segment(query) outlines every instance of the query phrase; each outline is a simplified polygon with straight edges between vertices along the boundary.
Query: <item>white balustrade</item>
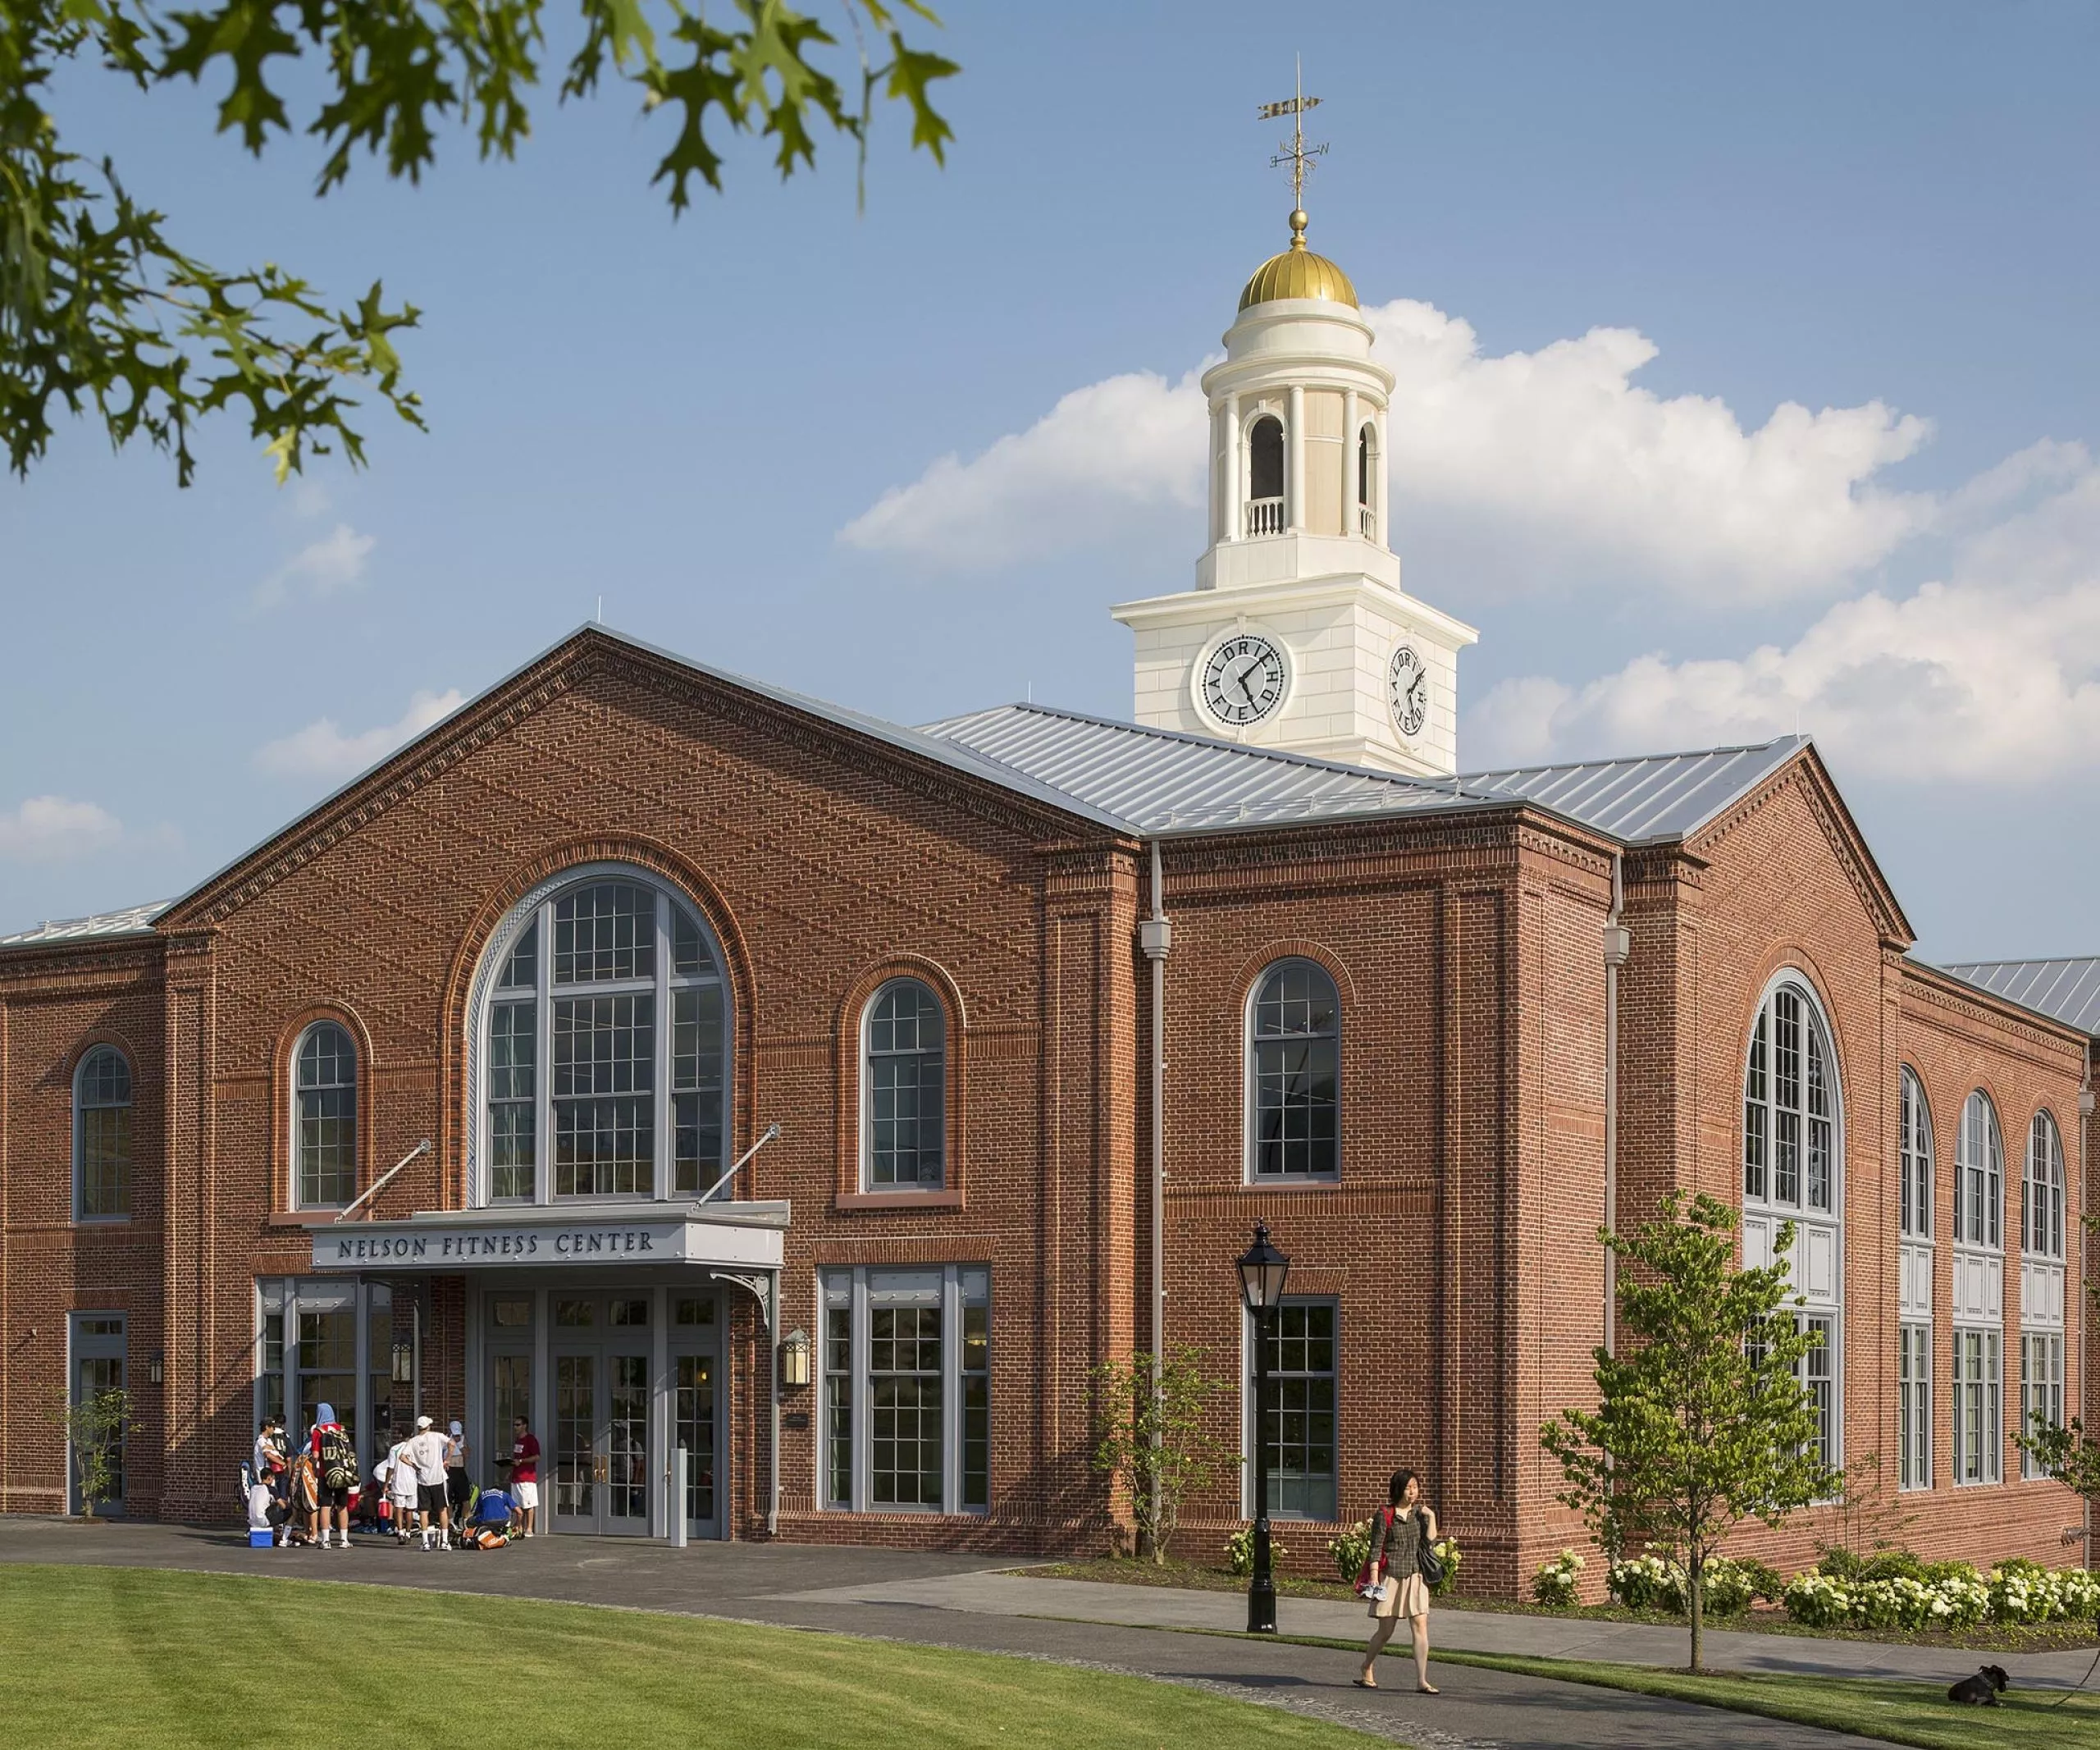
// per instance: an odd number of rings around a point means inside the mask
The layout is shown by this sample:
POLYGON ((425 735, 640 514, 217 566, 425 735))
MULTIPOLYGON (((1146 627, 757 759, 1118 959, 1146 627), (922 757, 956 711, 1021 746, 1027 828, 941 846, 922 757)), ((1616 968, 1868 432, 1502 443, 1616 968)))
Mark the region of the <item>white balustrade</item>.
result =
POLYGON ((1376 512, 1372 506, 1367 505, 1358 505, 1359 532, 1363 538, 1375 540, 1376 536, 1376 512))
POLYGON ((1284 498, 1279 497, 1247 500, 1244 507, 1244 538, 1280 534, 1285 531, 1284 498))

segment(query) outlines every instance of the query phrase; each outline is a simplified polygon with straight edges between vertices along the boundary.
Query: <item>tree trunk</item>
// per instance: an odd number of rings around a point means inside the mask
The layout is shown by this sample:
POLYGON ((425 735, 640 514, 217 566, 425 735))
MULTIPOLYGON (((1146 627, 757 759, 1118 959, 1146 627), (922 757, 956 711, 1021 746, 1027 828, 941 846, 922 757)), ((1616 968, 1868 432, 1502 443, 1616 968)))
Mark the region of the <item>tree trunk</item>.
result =
POLYGON ((1690 1669, 1696 1673, 1703 1670, 1703 1563, 1696 1558, 1687 1565, 1690 1630, 1690 1669))

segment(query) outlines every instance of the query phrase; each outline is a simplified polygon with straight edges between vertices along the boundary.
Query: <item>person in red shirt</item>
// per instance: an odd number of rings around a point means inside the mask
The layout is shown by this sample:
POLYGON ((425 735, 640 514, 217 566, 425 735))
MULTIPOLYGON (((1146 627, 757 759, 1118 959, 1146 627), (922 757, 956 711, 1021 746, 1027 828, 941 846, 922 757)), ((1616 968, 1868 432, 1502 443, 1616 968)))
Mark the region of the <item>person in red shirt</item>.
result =
POLYGON ((514 1418, 513 1445, 509 1460, 512 1493, 523 1523, 523 1536, 532 1537, 539 1500, 538 1471, 541 1448, 525 1418, 514 1418))

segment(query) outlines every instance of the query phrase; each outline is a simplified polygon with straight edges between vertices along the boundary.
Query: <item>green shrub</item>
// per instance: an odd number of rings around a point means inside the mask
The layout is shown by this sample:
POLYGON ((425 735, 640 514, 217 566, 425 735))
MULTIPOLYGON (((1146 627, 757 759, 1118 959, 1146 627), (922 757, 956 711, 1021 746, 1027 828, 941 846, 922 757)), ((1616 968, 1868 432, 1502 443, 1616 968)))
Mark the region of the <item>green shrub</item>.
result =
POLYGON ((1826 1578, 1845 1583, 1854 1582, 1862 1578, 1865 1565, 1862 1558, 1849 1549, 1837 1547, 1824 1550, 1814 1570, 1826 1578))
POLYGON ((1863 1581, 1881 1581, 1901 1579, 1924 1583, 1929 1581, 1925 1563, 1907 1550, 1897 1549, 1879 1552, 1865 1564, 1858 1576, 1863 1581))
POLYGON ((1784 1576, 1774 1567, 1757 1560, 1746 1560, 1738 1564, 1750 1584, 1753 1598, 1777 1605, 1783 1600, 1787 1583, 1784 1576))
POLYGON ((1555 1560, 1542 1565, 1537 1570, 1532 1586, 1535 1600, 1542 1606, 1561 1608, 1572 1607, 1578 1602, 1578 1575, 1586 1564, 1584 1557, 1570 1548, 1564 1548, 1555 1560))
POLYGON ((1344 1584, 1354 1584, 1368 1558, 1372 1534, 1369 1519, 1359 1520, 1352 1528, 1328 1541, 1326 1550, 1344 1584))
POLYGON ((1749 1610, 1754 1591, 1754 1580, 1746 1564, 1724 1556, 1714 1558, 1706 1564, 1703 1576, 1703 1608, 1705 1614, 1717 1617, 1738 1616, 1749 1610))
POLYGON ((1431 1594, 1440 1596, 1449 1593, 1454 1589, 1463 1559, 1463 1553, 1454 1538, 1447 1535, 1436 1541, 1433 1547, 1443 1557, 1445 1565, 1445 1579, 1430 1588, 1431 1594))
MULTIPOLYGON (((1232 1533, 1228 1538, 1225 1548, 1230 1571, 1235 1575, 1251 1575, 1253 1562, 1253 1531, 1249 1524, 1232 1533)), ((1271 1536, 1271 1550, 1272 1562, 1280 1566, 1286 1558, 1288 1551, 1271 1536)))

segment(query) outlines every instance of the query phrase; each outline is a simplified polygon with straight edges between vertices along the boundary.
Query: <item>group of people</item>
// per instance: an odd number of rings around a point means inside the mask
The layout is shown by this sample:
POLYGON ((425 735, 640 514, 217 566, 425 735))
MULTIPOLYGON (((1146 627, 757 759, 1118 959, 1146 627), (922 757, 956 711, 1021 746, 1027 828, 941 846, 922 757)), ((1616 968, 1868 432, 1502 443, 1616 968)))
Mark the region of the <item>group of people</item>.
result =
POLYGON ((418 1536, 422 1550, 449 1551, 467 1542, 534 1535, 537 1515, 539 1444, 523 1417, 515 1419, 510 1453, 496 1462, 510 1472, 509 1491, 481 1493, 470 1479, 468 1440, 458 1419, 441 1433, 431 1415, 418 1416, 413 1432, 390 1446, 373 1469, 368 1489, 357 1459, 355 1444, 330 1403, 322 1402, 304 1443, 294 1451, 281 1419, 266 1415, 261 1423, 244 1482, 251 1532, 271 1531, 276 1543, 348 1548, 354 1513, 373 1529, 390 1530, 399 1546, 418 1536))

